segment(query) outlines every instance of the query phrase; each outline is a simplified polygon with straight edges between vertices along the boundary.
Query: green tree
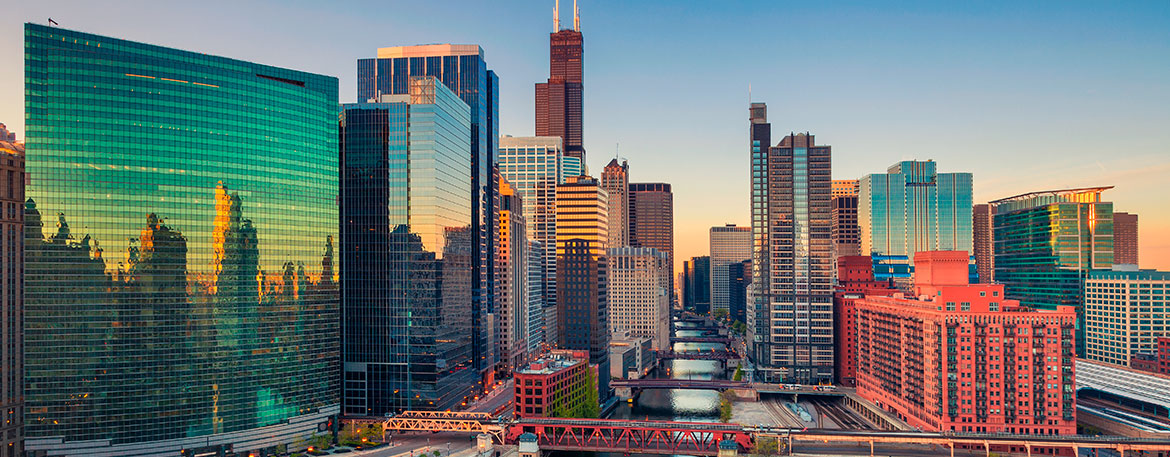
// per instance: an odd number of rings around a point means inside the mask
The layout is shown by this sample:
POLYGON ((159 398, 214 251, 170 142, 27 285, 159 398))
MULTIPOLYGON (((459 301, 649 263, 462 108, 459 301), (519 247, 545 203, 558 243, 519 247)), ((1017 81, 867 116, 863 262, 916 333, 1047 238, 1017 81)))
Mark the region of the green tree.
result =
POLYGON ((758 455, 777 455, 779 452, 779 444, 776 438, 772 437, 766 437, 762 436, 757 438, 752 450, 751 453, 758 455))
POLYGON ((743 371, 741 366, 737 366, 735 371, 733 375, 733 380, 736 381, 742 381, 743 377, 743 371))
POLYGON ((728 315, 728 310, 720 308, 721 309, 716 309, 712 312, 712 316, 715 320, 720 321, 724 320, 728 315))
POLYGON ((735 394, 730 390, 725 390, 719 394, 719 411, 720 421, 726 423, 730 421, 733 411, 733 402, 735 394))
POLYGON ((598 418, 600 414, 599 396, 596 377, 591 370, 587 370, 585 382, 576 384, 564 391, 556 393, 553 402, 554 406, 550 413, 550 417, 567 418, 598 418), (575 405, 570 408, 569 404, 574 403, 574 399, 580 399, 575 405))

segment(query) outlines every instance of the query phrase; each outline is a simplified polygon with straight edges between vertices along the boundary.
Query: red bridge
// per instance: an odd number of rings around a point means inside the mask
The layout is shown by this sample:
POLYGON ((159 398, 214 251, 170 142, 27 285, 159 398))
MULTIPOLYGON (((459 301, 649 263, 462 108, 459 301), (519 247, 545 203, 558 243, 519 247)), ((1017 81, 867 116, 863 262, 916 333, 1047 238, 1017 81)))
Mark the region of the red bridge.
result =
POLYGON ((751 434, 745 431, 742 426, 730 424, 659 421, 636 421, 589 419, 554 419, 526 419, 508 427, 506 442, 517 443, 521 434, 531 433, 537 436, 537 443, 542 451, 547 450, 636 453, 697 455, 708 456, 717 456, 719 442, 725 440, 735 441, 741 453, 752 448, 753 443, 751 434))
POLYGON ((627 387, 638 390, 653 389, 688 389, 711 390, 722 390, 736 388, 749 388, 753 385, 746 381, 716 380, 692 379, 611 379, 610 386, 617 388, 627 387))
POLYGON ((717 343, 728 344, 732 343, 732 339, 729 337, 722 337, 713 336, 709 337, 670 337, 670 343, 717 343))
POLYGON ((699 350, 683 351, 661 350, 656 352, 656 356, 658 360, 667 360, 671 359, 682 360, 718 360, 722 361, 739 359, 743 358, 737 353, 732 351, 722 350, 699 350))

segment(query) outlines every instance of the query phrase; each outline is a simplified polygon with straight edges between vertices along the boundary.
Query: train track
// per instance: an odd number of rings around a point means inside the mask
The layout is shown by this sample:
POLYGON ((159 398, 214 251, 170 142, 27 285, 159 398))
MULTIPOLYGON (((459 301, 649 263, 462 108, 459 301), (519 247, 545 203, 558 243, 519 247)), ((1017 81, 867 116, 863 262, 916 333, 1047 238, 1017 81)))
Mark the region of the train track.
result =
POLYGON ((781 422, 780 426, 787 427, 805 427, 805 424, 785 407, 781 404, 779 402, 763 400, 766 409, 781 422))
POLYGON ((810 401, 816 408, 818 412, 827 416, 842 429, 847 430, 868 430, 874 427, 856 418, 856 416, 839 404, 833 401, 818 399, 811 399, 810 401))

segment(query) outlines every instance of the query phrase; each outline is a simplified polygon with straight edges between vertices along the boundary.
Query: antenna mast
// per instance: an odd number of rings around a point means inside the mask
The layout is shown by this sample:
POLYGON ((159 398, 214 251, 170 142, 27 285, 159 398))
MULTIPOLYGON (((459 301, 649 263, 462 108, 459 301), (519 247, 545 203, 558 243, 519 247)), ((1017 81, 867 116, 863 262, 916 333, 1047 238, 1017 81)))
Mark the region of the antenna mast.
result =
POLYGON ((574 0, 573 8, 574 10, 574 30, 580 33, 579 10, 577 4, 577 0, 574 0))
POLYGON ((559 23, 559 0, 555 0, 553 15, 553 19, 554 19, 553 23, 554 27, 553 32, 558 32, 560 28, 559 23))

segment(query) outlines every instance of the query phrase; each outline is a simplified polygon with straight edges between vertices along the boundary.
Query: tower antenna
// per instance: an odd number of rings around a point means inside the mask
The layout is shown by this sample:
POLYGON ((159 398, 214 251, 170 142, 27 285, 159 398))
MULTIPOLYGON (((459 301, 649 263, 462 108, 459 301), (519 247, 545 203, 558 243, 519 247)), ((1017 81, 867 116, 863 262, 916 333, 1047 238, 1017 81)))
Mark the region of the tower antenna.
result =
POLYGON ((555 0, 553 15, 554 19, 553 23, 554 27, 553 32, 558 32, 560 27, 559 24, 559 0, 555 0))
POLYGON ((574 30, 580 33, 579 10, 577 4, 577 0, 574 0, 573 8, 574 10, 574 30))

